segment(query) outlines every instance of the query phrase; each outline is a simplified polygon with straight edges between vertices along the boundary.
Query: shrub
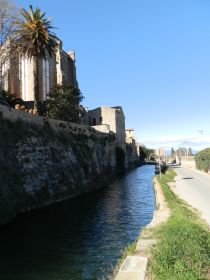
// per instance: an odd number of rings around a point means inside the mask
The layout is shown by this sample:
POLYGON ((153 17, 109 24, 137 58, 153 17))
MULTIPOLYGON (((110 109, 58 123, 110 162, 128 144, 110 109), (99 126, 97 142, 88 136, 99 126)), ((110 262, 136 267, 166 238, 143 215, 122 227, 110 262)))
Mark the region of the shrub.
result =
POLYGON ((210 168, 210 148, 206 148, 208 149, 205 149, 199 152, 195 155, 196 168, 200 170, 203 170, 207 173, 210 168))
POLYGON ((1 90, 0 93, 0 99, 6 102, 5 106, 6 105, 9 105, 13 107, 15 107, 16 104, 25 105, 24 101, 16 95, 15 94, 11 94, 4 90, 1 90))
POLYGON ((49 98, 46 103, 46 115, 50 118, 67 121, 73 122, 77 122, 79 119, 80 108, 79 105, 83 97, 79 89, 78 88, 74 88, 67 85, 58 85, 52 89, 49 94, 49 98))

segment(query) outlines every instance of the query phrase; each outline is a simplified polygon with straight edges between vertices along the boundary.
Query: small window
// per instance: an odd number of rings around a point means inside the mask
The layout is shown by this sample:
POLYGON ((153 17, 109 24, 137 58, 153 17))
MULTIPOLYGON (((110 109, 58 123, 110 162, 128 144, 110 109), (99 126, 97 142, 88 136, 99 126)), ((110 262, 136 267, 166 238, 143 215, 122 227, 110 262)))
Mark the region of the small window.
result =
POLYGON ((104 118, 100 117, 100 124, 102 124, 103 119, 104 118))

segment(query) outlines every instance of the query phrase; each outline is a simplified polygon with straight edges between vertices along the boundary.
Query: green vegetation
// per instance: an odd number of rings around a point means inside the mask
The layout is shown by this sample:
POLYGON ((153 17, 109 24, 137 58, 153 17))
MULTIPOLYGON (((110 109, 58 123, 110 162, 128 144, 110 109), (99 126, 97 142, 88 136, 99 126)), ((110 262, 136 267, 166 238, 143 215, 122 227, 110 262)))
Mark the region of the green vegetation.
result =
POLYGON ((151 257, 149 271, 150 271, 151 279, 158 280, 199 280, 210 279, 210 233, 208 228, 201 221, 195 211, 188 206, 173 193, 168 187, 167 183, 172 181, 176 173, 172 170, 168 170, 165 175, 162 175, 161 179, 158 177, 160 183, 166 200, 171 211, 171 215, 167 222, 155 229, 154 234, 159 241, 155 247, 151 251, 151 257))
POLYGON ((140 146, 139 148, 140 152, 140 160, 145 161, 145 160, 149 160, 154 161, 155 159, 154 149, 149 149, 144 146, 140 146))
POLYGON ((39 71, 39 60, 45 58, 54 54, 58 45, 59 40, 51 30, 52 28, 50 19, 45 17, 45 13, 41 13, 40 9, 36 7, 35 11, 31 5, 28 12, 24 9, 20 9, 20 18, 16 18, 13 24, 15 29, 14 32, 15 35, 13 39, 16 50, 21 55, 33 60, 34 62, 34 98, 34 107, 40 113, 41 108, 39 90, 39 79, 38 75, 39 71))
POLYGON ((14 94, 10 94, 10 93, 4 90, 0 90, 0 103, 4 105, 8 105, 12 107, 15 107, 16 104, 25 105, 24 101, 22 101, 24 100, 18 97, 14 94))
POLYGON ((49 100, 48 98, 46 109, 47 107, 47 116, 50 118, 67 121, 73 122, 77 122, 79 119, 80 108, 79 105, 83 97, 79 89, 78 88, 74 88, 67 85, 58 85, 51 90, 49 94, 49 100))
POLYGON ((205 170, 203 171, 208 172, 210 168, 210 148, 206 148, 208 149, 205 149, 199 152, 195 155, 196 168, 200 170, 205 170))
POLYGON ((6 97, 5 99, 6 91, 2 90, 0 90, 0 104, 7 105, 5 106, 9 106, 9 102, 8 104, 6 97))

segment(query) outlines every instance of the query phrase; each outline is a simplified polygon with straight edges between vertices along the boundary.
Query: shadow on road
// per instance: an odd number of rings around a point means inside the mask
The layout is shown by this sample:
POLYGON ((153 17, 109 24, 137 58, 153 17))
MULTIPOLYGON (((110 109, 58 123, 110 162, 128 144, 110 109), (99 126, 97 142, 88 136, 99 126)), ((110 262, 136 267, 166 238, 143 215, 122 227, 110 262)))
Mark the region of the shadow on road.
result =
POLYGON ((173 168, 181 168, 181 166, 177 164, 169 164, 167 165, 173 168))
POLYGON ((177 182, 175 181, 185 180, 193 180, 195 178, 193 177, 181 177, 183 178, 179 178, 174 181, 177 182))

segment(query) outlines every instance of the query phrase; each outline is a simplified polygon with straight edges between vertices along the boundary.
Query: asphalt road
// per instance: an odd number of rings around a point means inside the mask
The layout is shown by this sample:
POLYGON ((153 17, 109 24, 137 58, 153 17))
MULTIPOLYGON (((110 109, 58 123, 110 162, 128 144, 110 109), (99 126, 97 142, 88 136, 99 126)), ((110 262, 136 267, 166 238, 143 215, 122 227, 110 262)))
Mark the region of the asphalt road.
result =
POLYGON ((174 192, 177 194, 189 204, 198 210, 200 211, 201 217, 205 219, 210 226, 210 175, 204 173, 196 170, 184 167, 182 167, 176 166, 178 167, 174 167, 175 172, 176 170, 177 176, 175 177, 176 185, 174 188, 174 192))

